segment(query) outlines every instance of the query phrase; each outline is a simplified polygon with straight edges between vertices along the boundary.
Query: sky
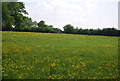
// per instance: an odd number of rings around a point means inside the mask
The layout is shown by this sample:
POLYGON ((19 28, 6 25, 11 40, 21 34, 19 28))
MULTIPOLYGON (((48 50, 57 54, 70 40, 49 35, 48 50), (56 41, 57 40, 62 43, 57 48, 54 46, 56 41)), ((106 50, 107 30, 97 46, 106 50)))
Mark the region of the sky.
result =
MULTIPOLYGON (((119 21, 118 25, 119 31, 120 29, 120 15, 118 15, 118 23, 119 21)), ((120 14, 120 2, 119 0, 118 9, 118 14, 120 14)))
POLYGON ((70 24, 74 26, 76 29, 76 27, 86 29, 86 28, 90 29, 91 28, 95 29, 100 28, 100 29, 105 28, 114 28, 112 27, 118 28, 118 1, 120 0, 18 0, 24 2, 25 4, 26 9, 29 14, 28 16, 32 18, 33 20, 38 22, 42 20, 44 20, 46 24, 51 25, 52 25, 56 28, 58 28, 63 29, 63 28, 66 24, 70 24))

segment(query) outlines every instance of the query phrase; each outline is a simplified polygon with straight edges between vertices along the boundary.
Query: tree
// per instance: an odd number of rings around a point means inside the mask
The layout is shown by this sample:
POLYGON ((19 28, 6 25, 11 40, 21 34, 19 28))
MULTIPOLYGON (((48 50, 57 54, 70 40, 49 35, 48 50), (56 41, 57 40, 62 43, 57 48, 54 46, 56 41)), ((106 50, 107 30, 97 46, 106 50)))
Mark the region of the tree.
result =
POLYGON ((24 18, 23 14, 28 14, 25 9, 24 3, 22 2, 3 2, 2 5, 2 26, 3 28, 1 29, 6 30, 11 30, 14 25, 16 29, 17 28, 19 31, 22 26, 23 28, 23 18, 24 18))
POLYGON ((33 21, 33 26, 31 27, 38 27, 37 22, 38 21, 33 21))
POLYGON ((25 16, 23 19, 25 19, 23 21, 25 22, 22 23, 24 27, 37 27, 37 22, 35 21, 33 22, 31 18, 25 16))
POLYGON ((23 19, 24 19, 23 25, 25 26, 23 27, 31 27, 32 25, 32 19, 28 17, 24 17, 23 19))
POLYGON ((48 26, 44 23, 46 22, 42 20, 38 23, 38 27, 46 27, 48 26))
POLYGON ((63 27, 64 31, 64 33, 68 33, 71 34, 75 33, 75 29, 72 25, 68 24, 67 25, 63 27))
POLYGON ((52 28, 54 29, 54 33, 62 33, 62 30, 58 28, 52 28))
POLYGON ((46 27, 52 27, 53 29, 53 25, 49 25, 46 27))
POLYGON ((101 32, 102 35, 113 36, 119 36, 119 33, 117 29, 113 28, 103 28, 103 30, 101 32))
POLYGON ((13 23, 14 25, 14 18, 11 16, 10 15, 11 13, 9 9, 8 8, 8 4, 10 4, 5 2, 3 3, 2 4, 2 30, 11 30, 12 28, 13 23))

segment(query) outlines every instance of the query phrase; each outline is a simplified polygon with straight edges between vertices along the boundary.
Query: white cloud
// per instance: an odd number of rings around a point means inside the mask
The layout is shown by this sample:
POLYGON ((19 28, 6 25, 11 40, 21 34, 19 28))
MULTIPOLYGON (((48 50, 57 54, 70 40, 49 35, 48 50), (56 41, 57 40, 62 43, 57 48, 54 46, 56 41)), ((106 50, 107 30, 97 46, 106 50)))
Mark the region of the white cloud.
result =
POLYGON ((75 27, 79 26, 78 27, 84 26, 82 27, 89 26, 98 26, 96 25, 91 24, 95 21, 92 16, 96 16, 96 14, 95 14, 98 7, 98 4, 101 3, 115 2, 115 3, 119 1, 117 0, 20 0, 26 3, 26 8, 28 11, 30 15, 33 19, 34 20, 40 21, 41 20, 45 20, 47 24, 51 24, 54 25, 54 16, 55 18, 55 26, 61 28, 65 25, 67 24, 71 24, 75 26, 75 27), (33 2, 31 4, 27 3, 29 2, 33 2), (55 10, 55 17, 54 14, 54 8, 55 10))
MULTIPOLYGON (((76 0, 77 2, 80 1, 88 1, 101 2, 118 2, 120 0, 76 0)), ((38 2, 45 1, 49 1, 47 0, 19 0, 17 1, 29 2, 38 2)), ((66 0, 68 1, 75 1, 73 0, 66 0)), ((53 0, 48 0, 51 1, 53 0)), ((58 0, 60 1, 62 0, 58 0)), ((65 1, 65 0, 64 0, 64 1, 65 1)))

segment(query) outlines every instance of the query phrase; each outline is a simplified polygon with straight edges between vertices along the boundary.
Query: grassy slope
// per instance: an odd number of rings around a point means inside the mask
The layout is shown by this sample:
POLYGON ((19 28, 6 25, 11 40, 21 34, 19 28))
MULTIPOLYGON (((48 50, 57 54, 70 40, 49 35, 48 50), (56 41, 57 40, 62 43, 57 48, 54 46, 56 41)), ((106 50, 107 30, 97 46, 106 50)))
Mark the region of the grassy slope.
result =
POLYGON ((71 78, 78 79, 86 79, 93 78, 91 79, 97 78, 101 79, 108 78, 117 78, 118 76, 118 61, 118 37, 95 36, 82 35, 78 35, 58 34, 51 34, 35 33, 11 32, 3 32, 3 60, 3 78, 16 78, 16 79, 20 78, 39 79, 37 78, 43 79, 47 78, 48 79, 73 79, 71 78))

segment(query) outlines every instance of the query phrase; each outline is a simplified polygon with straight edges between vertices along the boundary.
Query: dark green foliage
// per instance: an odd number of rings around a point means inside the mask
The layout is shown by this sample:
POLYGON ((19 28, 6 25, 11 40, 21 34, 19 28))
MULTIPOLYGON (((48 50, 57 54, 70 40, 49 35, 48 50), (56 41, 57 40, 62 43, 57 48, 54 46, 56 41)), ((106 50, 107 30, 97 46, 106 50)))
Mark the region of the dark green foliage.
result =
MULTIPOLYGON (((57 28, 47 27, 24 27, 19 30, 25 32, 37 32, 50 33, 62 33, 62 30, 57 28)), ((18 30, 15 28, 13 28, 13 31, 20 31, 18 30)))
POLYGON ((75 33, 75 30, 73 26, 69 24, 67 24, 67 25, 63 27, 64 31, 64 33, 72 34, 75 33))
POLYGON ((62 33, 62 30, 58 28, 54 28, 54 33, 62 33))
MULTIPOLYGON (((85 29, 79 28, 81 29, 74 29, 74 33, 70 32, 67 30, 68 32, 66 33, 71 34, 69 33, 74 34, 78 34, 91 35, 99 35, 112 36, 120 36, 119 34, 120 30, 114 29, 116 28, 111 28, 97 29, 85 29)), ((62 29, 56 28, 54 28, 50 26, 46 26, 48 27, 23 27, 19 29, 21 30, 19 30, 15 28, 13 28, 13 31, 18 31, 31 32, 37 32, 50 33, 65 33, 67 32, 60 30, 62 29)))
POLYGON ((119 36, 119 33, 120 31, 114 28, 110 28, 98 29, 81 29, 81 28, 77 30, 76 34, 81 34, 94 35, 99 35, 112 36, 119 36))
POLYGON ((44 23, 46 22, 42 20, 38 23, 38 27, 46 27, 48 26, 44 23))
POLYGON ((64 33, 73 34, 79 34, 92 35, 100 35, 111 36, 120 36, 119 34, 120 32, 120 30, 118 30, 114 28, 110 28, 96 29, 84 29, 80 28, 79 30, 78 26, 76 29, 72 26, 69 24, 63 27, 64 31, 64 33))
POLYGON ((11 13, 9 9, 8 8, 8 4, 10 4, 5 2, 3 3, 2 4, 2 29, 5 30, 11 30, 12 29, 12 25, 14 21, 14 20, 13 16, 10 16, 11 13))
POLYGON ((25 27, 37 27, 37 22, 35 21, 33 22, 31 18, 25 16, 23 19, 24 19, 24 22, 22 23, 24 26, 25 27))
POLYGON ((114 28, 104 28, 101 32, 101 34, 109 36, 115 36, 119 35, 119 31, 118 31, 114 28))
POLYGON ((25 25, 23 25, 24 19, 23 13, 24 14, 28 14, 25 9, 24 4, 23 2, 3 2, 2 5, 2 30, 6 30, 4 31, 8 30, 12 30, 12 28, 14 25, 16 29, 21 30, 19 29, 25 25))

